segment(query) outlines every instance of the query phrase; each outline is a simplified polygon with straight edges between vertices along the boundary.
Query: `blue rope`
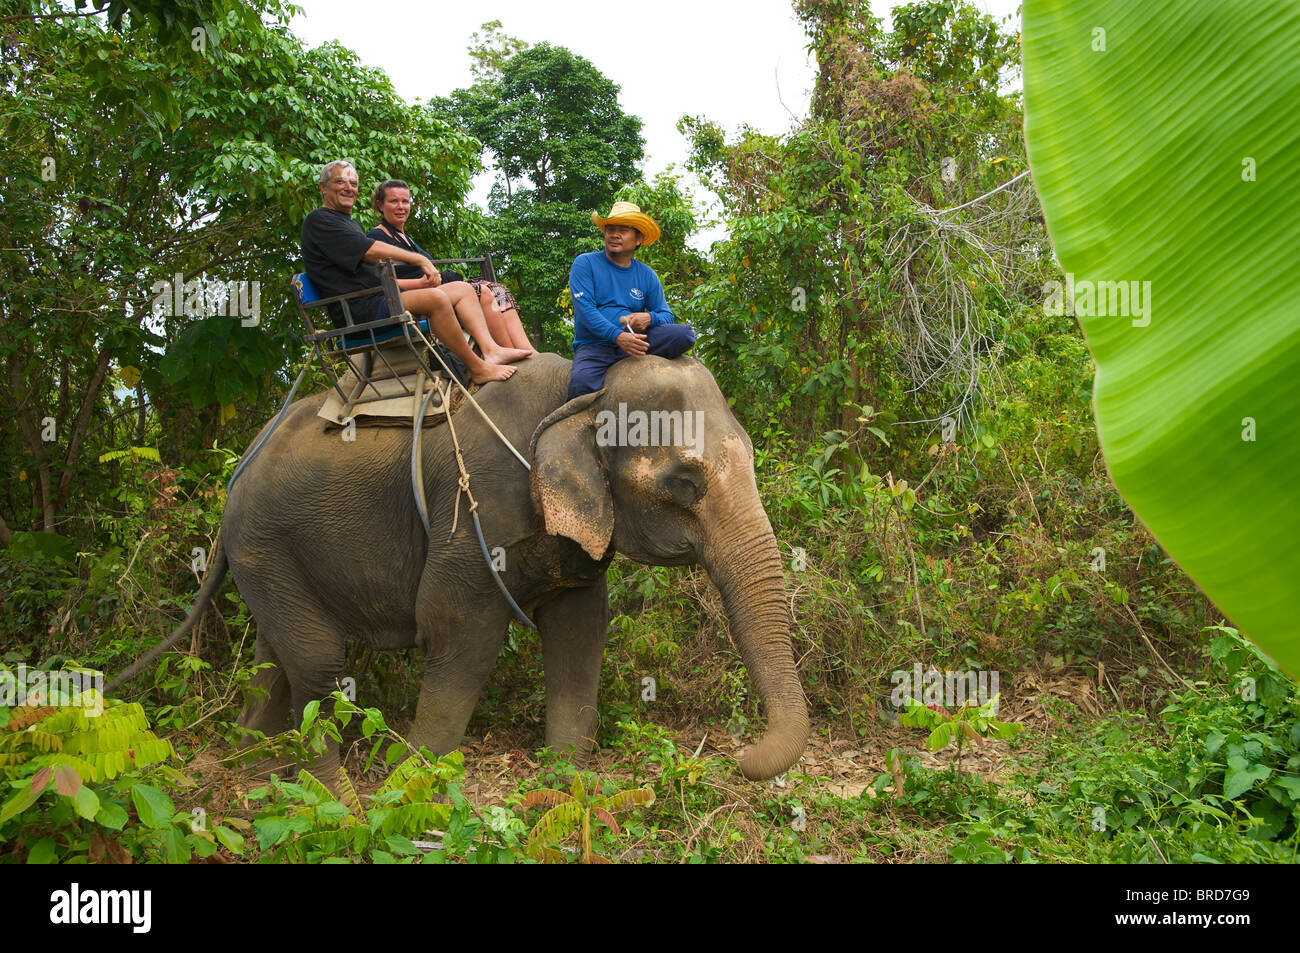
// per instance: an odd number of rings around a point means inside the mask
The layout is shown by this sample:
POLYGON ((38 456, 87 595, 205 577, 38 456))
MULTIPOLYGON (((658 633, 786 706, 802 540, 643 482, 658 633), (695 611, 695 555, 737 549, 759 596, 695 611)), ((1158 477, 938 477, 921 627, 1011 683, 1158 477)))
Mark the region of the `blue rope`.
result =
POLYGON ((234 472, 227 486, 228 495, 233 484, 243 470, 262 448, 279 426, 301 383, 308 369, 314 361, 315 352, 313 349, 293 385, 280 410, 269 429, 257 443, 246 453, 234 472))
POLYGON ((477 512, 471 509, 471 512, 482 554, 487 562, 491 576, 506 599, 514 613, 516 620, 530 629, 537 630, 536 624, 529 619, 510 594, 492 564, 490 555, 485 542, 477 512))

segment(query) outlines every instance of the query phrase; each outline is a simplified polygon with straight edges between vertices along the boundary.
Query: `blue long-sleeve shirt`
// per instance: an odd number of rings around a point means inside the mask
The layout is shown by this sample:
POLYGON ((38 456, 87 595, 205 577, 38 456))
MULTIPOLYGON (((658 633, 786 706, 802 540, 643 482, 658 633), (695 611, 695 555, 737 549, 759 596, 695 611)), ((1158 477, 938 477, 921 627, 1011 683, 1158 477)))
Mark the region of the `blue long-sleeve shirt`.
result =
POLYGON ((613 343, 619 335, 629 329, 619 319, 631 313, 646 312, 652 316, 652 324, 675 323, 675 316, 667 305, 661 283, 650 267, 634 259, 628 267, 616 266, 602 250, 578 255, 571 267, 569 283, 574 312, 574 351, 587 344, 602 342, 613 343))

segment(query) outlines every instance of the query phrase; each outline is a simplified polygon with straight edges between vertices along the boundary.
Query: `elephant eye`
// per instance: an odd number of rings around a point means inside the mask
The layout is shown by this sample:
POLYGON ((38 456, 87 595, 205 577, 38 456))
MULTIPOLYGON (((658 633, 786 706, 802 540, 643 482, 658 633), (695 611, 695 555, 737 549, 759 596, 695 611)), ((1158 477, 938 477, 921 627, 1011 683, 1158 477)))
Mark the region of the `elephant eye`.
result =
POLYGON ((692 507, 704 496, 708 489, 705 475, 698 467, 680 467, 665 476, 663 482, 668 495, 678 504, 686 508, 692 507))

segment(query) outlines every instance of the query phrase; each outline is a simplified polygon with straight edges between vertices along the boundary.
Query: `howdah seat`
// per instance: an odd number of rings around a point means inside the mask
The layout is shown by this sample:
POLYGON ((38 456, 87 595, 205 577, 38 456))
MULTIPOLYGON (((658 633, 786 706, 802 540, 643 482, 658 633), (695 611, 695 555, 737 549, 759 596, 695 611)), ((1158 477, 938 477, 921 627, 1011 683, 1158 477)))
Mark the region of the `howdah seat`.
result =
MULTIPOLYGON (((430 335, 426 317, 415 318, 403 308, 392 258, 380 260, 381 286, 322 299, 305 273, 295 274, 292 280, 293 297, 306 330, 302 340, 315 352, 339 399, 338 423, 344 423, 366 404, 416 396, 419 381, 432 381, 446 376, 442 364, 461 374, 459 361, 430 335), (367 322, 355 321, 349 302, 381 291, 387 299, 390 316, 367 322), (343 327, 335 327, 329 315, 328 306, 338 303, 344 315, 343 327), (344 361, 349 372, 339 376, 326 356, 327 352, 344 361), (439 350, 442 360, 430 362, 426 340, 439 350), (325 321, 313 320, 324 314, 325 321)), ((478 265, 483 278, 495 282, 495 273, 490 254, 479 258, 437 260, 434 265, 478 265)), ((467 333, 467 342, 475 346, 467 333)))

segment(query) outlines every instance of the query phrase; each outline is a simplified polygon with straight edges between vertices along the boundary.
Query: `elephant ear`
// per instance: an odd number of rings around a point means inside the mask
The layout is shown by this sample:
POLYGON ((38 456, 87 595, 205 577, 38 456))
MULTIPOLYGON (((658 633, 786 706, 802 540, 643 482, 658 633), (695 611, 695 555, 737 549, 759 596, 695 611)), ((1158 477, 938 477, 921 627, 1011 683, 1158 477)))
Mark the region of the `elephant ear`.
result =
POLYGON ((592 559, 602 559, 610 544, 614 522, 613 501, 604 467, 596 447, 594 402, 603 394, 604 390, 573 399, 544 419, 534 433, 530 447, 532 496, 535 506, 542 515, 547 533, 568 537, 579 543, 592 559))

